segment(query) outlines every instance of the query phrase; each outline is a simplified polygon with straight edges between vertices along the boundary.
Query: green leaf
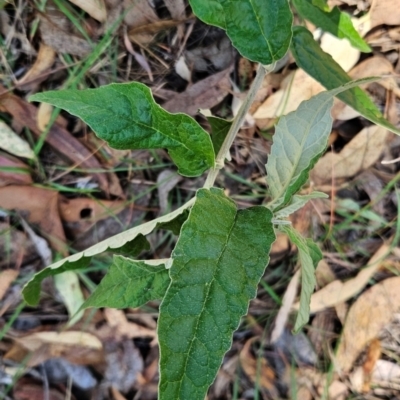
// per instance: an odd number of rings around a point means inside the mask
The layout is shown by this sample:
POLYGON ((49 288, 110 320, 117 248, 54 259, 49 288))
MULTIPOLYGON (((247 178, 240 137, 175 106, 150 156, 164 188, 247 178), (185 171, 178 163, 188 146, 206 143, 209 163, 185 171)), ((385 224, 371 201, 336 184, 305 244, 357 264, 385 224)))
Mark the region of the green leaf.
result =
POLYGON ((168 271, 165 267, 165 263, 161 260, 137 261, 118 255, 114 255, 112 263, 106 275, 89 298, 84 303, 80 309, 84 309, 90 307, 129 308, 135 308, 141 306, 149 301, 163 298, 170 282, 168 271))
MULTIPOLYGON (((351 79, 341 67, 335 62, 331 56, 324 52, 313 38, 311 33, 307 29, 297 26, 293 30, 293 38, 291 50, 298 66, 323 85, 328 89, 332 89, 337 87, 350 81, 351 79)), ((341 100, 352 107, 366 118, 378 125, 382 126, 395 133, 400 135, 400 130, 385 120, 377 107, 364 91, 359 88, 354 88, 336 96, 341 100)))
POLYGON ((312 0, 312 4, 317 7, 324 11, 329 11, 329 6, 326 1, 327 0, 312 0))
POLYGON ((154 102, 150 89, 141 83, 134 82, 125 84, 112 84, 95 89, 77 90, 65 90, 53 91, 36 94, 30 97, 30 101, 46 102, 66 110, 70 113, 79 117, 94 130, 97 136, 108 142, 110 146, 119 149, 148 149, 167 148, 170 156, 183 176, 198 176, 214 165, 214 153, 212 144, 209 136, 194 119, 184 114, 170 114, 154 102))
POLYGON ((308 100, 301 103, 298 109, 280 118, 275 130, 271 151, 266 165, 268 189, 272 199, 268 205, 272 210, 277 211, 287 205, 307 180, 310 171, 325 150, 332 125, 331 109, 333 104, 333 97, 360 84, 377 80, 379 78, 367 78, 348 83, 338 88, 320 93, 308 100))
POLYGON ((247 313, 249 300, 255 296, 258 283, 262 276, 269 259, 269 251, 275 236, 271 221, 272 213, 264 207, 258 206, 238 211, 233 201, 226 197, 220 189, 200 189, 197 193, 196 202, 191 211, 188 219, 183 226, 180 237, 172 255, 173 262, 170 271, 171 283, 161 305, 158 329, 161 356, 160 363, 160 379, 159 400, 204 400, 208 387, 213 381, 225 353, 231 347, 232 335, 239 325, 241 316, 247 313))
POLYGON ((290 201, 288 205, 276 212, 275 218, 285 218, 287 217, 296 211, 302 208, 309 200, 319 198, 328 198, 329 196, 321 192, 315 191, 307 195, 294 195, 290 201))
POLYGON ((312 240, 303 238, 292 226, 286 226, 288 225, 280 227, 288 236, 292 243, 294 243, 298 249, 301 268, 301 283, 300 306, 293 331, 297 333, 309 320, 310 310, 310 300, 316 284, 315 269, 323 256, 319 248, 312 240))
POLYGON ((291 28, 293 17, 287 0, 189 0, 190 4, 195 15, 206 23, 212 25, 218 26, 226 31, 234 46, 243 56, 253 61, 259 62, 264 65, 268 65, 281 59, 286 53, 289 47, 292 35, 291 28))
POLYGON ((317 6, 315 6, 311 0, 293 0, 293 3, 301 17, 308 20, 323 30, 332 34, 341 39, 345 38, 348 39, 353 46, 363 52, 371 52, 371 49, 358 33, 354 27, 349 14, 340 11, 338 7, 335 6, 331 11, 326 11, 317 6))
POLYGON ((24 287, 22 293, 26 302, 31 305, 37 305, 39 300, 41 283, 46 277, 58 275, 64 272, 86 268, 89 264, 92 257, 107 251, 115 253, 132 255, 139 254, 141 250, 149 248, 149 244, 144 236, 150 233, 161 224, 173 220, 178 217, 188 208, 194 203, 194 198, 173 212, 133 228, 111 237, 83 251, 70 256, 52 264, 35 275, 24 287))
POLYGON ((227 135, 232 124, 232 121, 225 120, 217 117, 209 116, 207 119, 211 126, 211 139, 213 144, 215 155, 216 157, 227 135))

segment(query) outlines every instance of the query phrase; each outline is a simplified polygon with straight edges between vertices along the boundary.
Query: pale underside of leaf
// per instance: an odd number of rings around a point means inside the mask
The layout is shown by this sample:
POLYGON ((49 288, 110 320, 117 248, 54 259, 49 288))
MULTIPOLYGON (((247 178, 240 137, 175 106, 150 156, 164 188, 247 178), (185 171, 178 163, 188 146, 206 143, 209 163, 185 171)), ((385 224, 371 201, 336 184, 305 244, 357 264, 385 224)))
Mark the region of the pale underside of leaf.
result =
POLYGON ((302 237, 300 233, 290 226, 282 226, 281 228, 288 236, 292 243, 294 243, 298 249, 300 265, 301 265, 301 284, 300 305, 293 331, 297 332, 308 322, 310 314, 310 300, 316 284, 315 269, 318 263, 322 258, 322 254, 317 245, 310 240, 302 237))
POLYGON ((275 211, 289 203, 292 197, 308 179, 309 172, 326 148, 328 138, 331 131, 333 119, 331 115, 331 110, 333 103, 333 97, 344 91, 368 81, 373 81, 378 78, 367 78, 349 83, 329 91, 323 92, 300 104, 298 109, 281 118, 276 127, 273 143, 266 167, 267 173, 267 181, 272 199, 268 206, 275 211))
POLYGON ((193 204, 195 199, 194 198, 178 209, 168 214, 128 230, 109 238, 83 251, 70 256, 52 264, 35 275, 25 286, 23 290, 23 295, 25 299, 29 304, 34 305, 38 303, 41 283, 46 277, 56 275, 67 271, 81 269, 87 267, 92 257, 107 251, 115 252, 127 245, 131 244, 135 247, 135 242, 139 244, 139 249, 144 247, 144 243, 147 243, 145 236, 153 231, 157 226, 173 220, 178 217, 188 208, 193 204))
POLYGON ((281 209, 275 213, 275 218, 285 218, 287 217, 296 211, 300 209, 309 201, 313 199, 322 198, 329 198, 325 193, 315 191, 307 195, 294 195, 288 205, 281 209))
POLYGON ((161 355, 160 364, 161 373, 159 395, 160 400, 178 399, 204 400, 207 389, 214 379, 225 353, 231 346, 232 335, 239 325, 240 319, 247 312, 249 300, 255 296, 257 285, 267 264, 270 247, 275 238, 271 222, 272 214, 267 208, 258 206, 238 211, 234 203, 218 189, 200 189, 188 219, 182 227, 181 235, 172 256, 173 262, 170 272, 171 283, 161 305, 158 329, 161 355))
POLYGON ((218 26, 226 31, 233 44, 243 56, 253 61, 259 62, 264 65, 268 65, 281 59, 286 53, 290 44, 292 34, 291 29, 293 17, 287 0, 238 0, 234 1, 230 0, 189 0, 194 13, 202 20, 208 24, 218 26))
POLYGON ((187 176, 197 176, 214 165, 214 153, 212 144, 209 136, 194 119, 184 114, 173 114, 169 113, 156 104, 149 88, 138 82, 123 84, 112 84, 94 89, 53 91, 36 94, 30 97, 30 101, 37 101, 46 102, 66 110, 70 113, 79 117, 93 129, 97 136, 108 142, 110 146, 119 149, 148 149, 167 148, 172 159, 178 167, 180 173, 187 176))
POLYGON ((92 294, 84 303, 80 309, 91 307, 124 308, 136 308, 152 300, 162 299, 170 282, 169 274, 166 268, 164 260, 154 260, 155 262, 133 260, 119 255, 114 255, 113 261, 106 275, 92 294))

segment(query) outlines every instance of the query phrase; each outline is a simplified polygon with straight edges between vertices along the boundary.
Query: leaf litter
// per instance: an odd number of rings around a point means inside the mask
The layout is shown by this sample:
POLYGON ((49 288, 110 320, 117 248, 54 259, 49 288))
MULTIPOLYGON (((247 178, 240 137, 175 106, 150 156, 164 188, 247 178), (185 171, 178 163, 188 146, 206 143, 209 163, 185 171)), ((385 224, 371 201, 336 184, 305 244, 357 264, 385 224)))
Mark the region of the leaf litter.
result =
MULTIPOLYGON (((64 113, 52 124, 52 110, 27 103, 28 94, 63 87, 76 65, 87 59, 119 16, 127 12, 111 43, 84 72, 85 78, 73 83, 84 89, 112 82, 138 81, 150 84, 167 109, 189 113, 207 126, 197 110, 211 109, 212 114, 228 120, 232 115, 232 93, 238 100, 253 78, 254 65, 250 62, 240 79, 233 74, 235 61, 244 64, 221 31, 196 23, 184 1, 109 1, 65 2, 70 15, 53 5, 41 11, 23 1, 17 9, 11 3, 1 10, 1 33, 8 50, 1 72, 0 107, 7 126, 33 149, 37 158, 31 163, 21 154, 0 156, 0 191, 2 260, 0 274, 0 332, 16 313, 22 283, 43 265, 19 215, 37 237, 45 237, 57 258, 57 253, 80 251, 133 223, 157 215, 167 207, 178 208, 181 197, 191 196, 198 185, 189 179, 162 184, 172 168, 165 152, 114 152, 95 140, 90 129, 64 113), (125 32, 132 46, 133 56, 122 40, 125 32), (46 203, 50 187, 55 199, 46 203), (37 140, 45 141, 38 152, 37 140)), ((347 398, 350 391, 362 392, 364 396, 397 396, 399 346, 393 338, 398 330, 395 274, 400 270, 397 249, 386 255, 396 219, 397 199, 392 189, 397 183, 398 164, 382 165, 381 159, 397 159, 400 144, 384 129, 367 125, 360 115, 336 100, 333 110, 334 128, 329 140, 330 148, 317 167, 305 195, 320 189, 334 199, 314 201, 291 216, 291 222, 306 233, 311 231, 326 256, 317 269, 317 290, 312 296, 311 310, 316 313, 298 344, 290 332, 294 321, 290 306, 296 299, 294 291, 278 326, 280 346, 273 345, 269 332, 290 278, 294 275, 296 251, 283 237, 273 245, 272 262, 247 317, 235 335, 232 349, 226 356, 209 398, 231 398, 234 389, 244 398, 253 398, 258 389, 262 395, 290 399, 291 384, 297 384, 297 398, 347 398), (361 218, 372 209, 386 224, 374 225, 361 218), (349 198, 358 205, 345 217, 340 203, 349 198), (292 348, 296 356, 277 357, 286 348, 292 348), (330 365, 341 370, 341 374, 325 374, 330 365), (335 355, 335 341, 339 336, 340 344, 335 355), (369 244, 359 247, 360 241, 370 239, 369 244), (308 348, 304 359, 297 352, 308 348), (258 340, 263 344, 258 350, 255 345, 258 340)), ((45 282, 41 301, 37 309, 25 308, 0 342, 0 351, 8 376, 17 380, 11 391, 15 399, 35 397, 64 398, 67 393, 79 399, 78 389, 101 393, 102 398, 156 398, 158 353, 155 326, 159 302, 152 301, 140 309, 85 311, 82 320, 65 330, 68 302, 59 295, 51 282, 45 282), (20 379, 12 365, 22 366, 28 353, 31 368, 20 379), (34 313, 39 323, 24 331, 21 327, 34 313), (72 393, 65 388, 72 382, 72 393)), ((300 102, 323 90, 323 86, 299 69, 293 72, 290 58, 282 68, 267 78, 249 117, 257 126, 241 130, 226 171, 233 175, 220 175, 218 184, 230 190, 239 205, 258 205, 266 195, 262 166, 270 149, 258 152, 260 136, 270 137, 275 119, 297 108, 300 102)), ((356 24, 362 36, 374 49, 374 55, 357 62, 358 53, 340 42, 332 46, 326 33, 322 35, 323 47, 336 51, 343 68, 355 79, 372 75, 391 75, 365 88, 394 125, 399 111, 398 67, 398 11, 391 0, 367 2, 341 1, 343 11, 358 9, 356 24)), ((111 259, 107 256, 94 259, 90 269, 69 285, 87 296, 100 280, 111 259)), ((168 254, 175 236, 158 232, 151 241, 154 255, 168 254)))

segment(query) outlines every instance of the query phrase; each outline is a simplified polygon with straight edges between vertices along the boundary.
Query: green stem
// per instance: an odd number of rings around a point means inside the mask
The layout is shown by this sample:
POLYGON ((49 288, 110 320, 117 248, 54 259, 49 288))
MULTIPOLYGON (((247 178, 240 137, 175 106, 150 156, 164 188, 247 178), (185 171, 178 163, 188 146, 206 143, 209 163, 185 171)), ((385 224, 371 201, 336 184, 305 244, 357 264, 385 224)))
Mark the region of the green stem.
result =
POLYGON ((243 123, 256 94, 261 86, 265 76, 274 70, 275 64, 274 62, 273 64, 266 66, 259 64, 255 78, 236 116, 233 121, 229 131, 217 155, 214 168, 209 171, 206 181, 203 187, 206 188, 211 188, 214 184, 216 178, 221 168, 223 168, 225 159, 236 136, 243 123))

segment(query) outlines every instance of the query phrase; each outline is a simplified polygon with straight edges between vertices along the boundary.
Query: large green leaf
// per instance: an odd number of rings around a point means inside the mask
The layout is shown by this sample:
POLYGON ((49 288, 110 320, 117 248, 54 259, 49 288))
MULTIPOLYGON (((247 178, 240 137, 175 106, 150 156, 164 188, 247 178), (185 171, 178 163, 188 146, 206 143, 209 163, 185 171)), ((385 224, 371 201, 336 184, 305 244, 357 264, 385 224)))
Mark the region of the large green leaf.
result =
MULTIPOLYGON (((291 46, 291 50, 298 66, 323 85, 328 89, 333 89, 350 81, 351 79, 335 60, 328 54, 324 52, 313 38, 311 33, 307 29, 297 26, 293 30, 293 38, 291 46)), ((397 134, 400 134, 400 130, 385 120, 376 106, 364 91, 356 87, 338 95, 337 97, 344 102, 352 107, 366 118, 378 125, 380 125, 397 134)))
POLYGON ((347 38, 353 46, 363 52, 371 52, 371 49, 368 45, 362 38, 353 26, 350 15, 344 12, 341 12, 338 7, 335 6, 331 11, 325 11, 318 6, 313 4, 312 0, 293 0, 293 3, 300 15, 325 31, 330 33, 340 38, 347 38))
POLYGON ((333 97, 344 91, 366 82, 375 80, 378 78, 368 78, 351 82, 332 90, 323 92, 301 103, 298 109, 280 118, 275 130, 271 151, 266 165, 268 189, 272 199, 268 206, 276 211, 288 204, 301 187, 307 181, 310 171, 325 150, 332 125, 331 109, 333 104, 333 97))
POLYGON ((291 28, 293 17, 287 0, 189 0, 190 4, 194 13, 207 24, 214 25, 226 30, 227 34, 231 40, 233 44, 243 56, 253 61, 259 62, 264 65, 268 65, 281 59, 286 53, 289 47, 292 35, 291 28))
POLYGON ((180 217, 182 213, 193 204, 194 199, 188 202, 178 209, 173 212, 133 228, 111 237, 83 251, 70 256, 52 264, 35 275, 25 286, 22 292, 26 302, 31 305, 36 305, 39 300, 41 283, 46 277, 58 275, 66 271, 82 269, 88 266, 92 257, 107 251, 109 251, 120 254, 129 254, 131 257, 137 254, 142 250, 148 248, 148 242, 144 236, 150 233, 157 227, 166 227, 168 222, 180 217))
POLYGON ((226 197, 220 189, 200 189, 188 219, 183 225, 180 238, 172 255, 173 261, 170 271, 171 283, 161 305, 158 332, 161 352, 160 367, 161 373, 159 395, 159 400, 204 400, 207 389, 213 381, 226 351, 230 348, 233 332, 237 329, 241 317, 247 313, 249 300, 255 296, 258 282, 262 276, 269 259, 269 250, 275 237, 271 221, 272 213, 264 207, 258 206, 238 211, 233 201, 226 197))
POLYGON ((77 90, 66 90, 52 91, 36 94, 30 97, 31 101, 46 102, 66 110, 70 113, 79 117, 93 129, 97 136, 108 142, 110 146, 119 149, 146 149, 167 148, 172 159, 177 166, 181 174, 188 176, 197 176, 214 165, 214 153, 212 144, 209 136, 194 119, 184 114, 170 114, 154 102, 150 89, 141 83, 133 82, 125 84, 112 84, 95 89, 77 90))
POLYGON ((106 275, 88 299, 83 304, 81 309, 92 307, 127 308, 135 308, 141 306, 149 301, 163 298, 170 282, 168 271, 165 267, 165 262, 158 260, 142 261, 138 261, 118 255, 114 255, 112 263, 106 275))
POLYGON ((280 227, 288 236, 292 243, 294 243, 298 249, 299 257, 301 268, 301 283, 300 306, 297 316, 294 328, 294 332, 297 332, 308 322, 310 313, 310 302, 311 296, 315 288, 316 281, 315 274, 315 270, 319 262, 323 256, 319 248, 312 240, 303 238, 292 226, 286 226, 288 225, 280 227))

